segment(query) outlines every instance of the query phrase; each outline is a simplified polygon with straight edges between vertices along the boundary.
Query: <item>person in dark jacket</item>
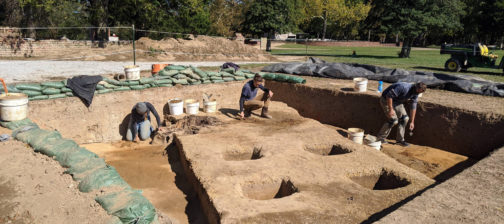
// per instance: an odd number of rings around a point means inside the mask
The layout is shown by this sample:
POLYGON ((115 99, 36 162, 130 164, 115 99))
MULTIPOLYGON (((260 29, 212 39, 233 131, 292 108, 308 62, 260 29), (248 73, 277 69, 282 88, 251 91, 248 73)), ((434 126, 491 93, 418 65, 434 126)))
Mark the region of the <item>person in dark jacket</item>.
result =
POLYGON ((128 129, 126 135, 126 139, 129 141, 136 141, 140 138, 141 141, 148 139, 153 131, 152 124, 151 126, 150 112, 152 112, 156 119, 158 129, 160 125, 160 118, 156 110, 152 104, 148 102, 139 102, 132 108, 130 120, 128 125, 128 129))
POLYGON ((409 145, 404 138, 405 129, 408 121, 410 121, 409 130, 412 131, 414 127, 418 97, 418 95, 426 91, 426 85, 421 82, 413 84, 402 82, 397 83, 393 84, 384 90, 380 99, 380 104, 388 120, 383 125, 378 135, 378 139, 383 143, 386 143, 386 139, 390 133, 391 129, 396 125, 399 124, 396 139, 398 144, 405 147, 409 145), (411 105, 409 118, 407 114, 404 105, 404 104, 409 102, 411 105))
POLYGON ((239 103, 240 109, 240 114, 239 114, 241 118, 248 117, 251 115, 252 110, 262 109, 261 117, 270 119, 272 118, 268 113, 269 106, 273 92, 263 86, 263 78, 258 74, 254 75, 254 79, 248 82, 243 86, 241 94, 239 103), (264 92, 258 95, 258 89, 260 89, 264 92))

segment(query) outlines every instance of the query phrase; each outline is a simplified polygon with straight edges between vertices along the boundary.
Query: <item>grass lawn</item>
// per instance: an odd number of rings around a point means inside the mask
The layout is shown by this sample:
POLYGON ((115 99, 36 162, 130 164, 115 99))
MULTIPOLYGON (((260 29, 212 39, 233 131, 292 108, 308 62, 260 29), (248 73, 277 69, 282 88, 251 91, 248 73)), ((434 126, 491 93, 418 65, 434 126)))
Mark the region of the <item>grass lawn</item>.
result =
MULTIPOLYGON (((467 72, 455 73, 451 73, 444 70, 445 61, 450 58, 450 55, 441 55, 439 49, 427 48, 413 48, 409 58, 399 58, 398 55, 401 49, 400 47, 352 47, 320 46, 309 46, 307 51, 306 46, 301 44, 285 44, 272 49, 272 55, 288 55, 309 56, 318 57, 329 62, 339 62, 367 64, 392 68, 400 68, 408 70, 427 71, 440 73, 461 74, 472 75, 493 81, 504 82, 504 77, 502 69, 480 68, 470 67, 467 72), (357 54, 357 58, 351 57, 353 49, 357 54)), ((498 64, 504 54, 504 50, 492 51, 499 56, 497 63, 498 64)))

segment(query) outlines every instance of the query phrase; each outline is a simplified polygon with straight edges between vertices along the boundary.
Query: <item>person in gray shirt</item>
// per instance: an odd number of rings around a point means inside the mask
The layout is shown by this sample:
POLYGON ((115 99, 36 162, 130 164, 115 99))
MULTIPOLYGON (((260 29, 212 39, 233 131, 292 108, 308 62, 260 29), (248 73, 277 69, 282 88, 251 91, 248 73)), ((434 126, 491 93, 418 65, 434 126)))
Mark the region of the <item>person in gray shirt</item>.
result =
POLYGON ((243 86, 239 102, 240 110, 239 116, 242 118, 250 116, 252 110, 262 109, 261 116, 262 117, 270 119, 272 118, 268 113, 269 105, 271 101, 271 97, 273 96, 273 92, 263 86, 264 81, 261 75, 256 74, 253 79, 254 80, 249 81, 243 86), (262 89, 263 93, 258 95, 258 89, 262 89))
POLYGON ((399 124, 396 139, 397 143, 405 147, 409 145, 404 138, 405 129, 408 122, 410 120, 409 130, 413 131, 414 127, 418 97, 418 95, 426 91, 426 85, 421 82, 413 84, 402 82, 393 84, 384 90, 380 99, 380 104, 388 120, 383 125, 378 135, 378 140, 386 144, 386 139, 390 133, 391 129, 396 125, 399 124), (404 104, 409 102, 411 105, 409 118, 407 114, 404 105, 404 104))

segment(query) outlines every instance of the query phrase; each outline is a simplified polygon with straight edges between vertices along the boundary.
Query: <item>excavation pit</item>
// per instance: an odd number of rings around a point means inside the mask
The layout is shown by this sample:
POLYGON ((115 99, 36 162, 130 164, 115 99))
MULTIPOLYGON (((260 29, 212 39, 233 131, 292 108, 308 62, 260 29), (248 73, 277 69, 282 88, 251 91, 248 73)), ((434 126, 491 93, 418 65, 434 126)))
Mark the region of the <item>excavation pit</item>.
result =
POLYGON ((290 196, 300 191, 298 189, 290 180, 282 180, 278 182, 267 183, 255 184, 248 184, 242 187, 242 190, 245 197, 256 200, 265 200, 278 199, 290 196))
POLYGON ((305 146, 305 150, 309 152, 323 156, 343 155, 344 154, 350 153, 352 152, 350 149, 342 147, 341 145, 321 144, 317 144, 313 145, 305 146))
POLYGON ((368 189, 375 190, 390 190, 404 187, 412 183, 406 179, 401 177, 393 172, 385 171, 387 170, 383 170, 377 174, 371 174, 358 176, 354 176, 350 177, 351 180, 363 187, 368 189))
POLYGON ((263 158, 264 155, 261 152, 262 148, 260 147, 255 147, 251 150, 246 150, 241 147, 237 147, 233 150, 227 151, 224 155, 224 159, 227 161, 236 161, 253 160, 257 160, 263 158))
MULTIPOLYGON (((313 79, 313 84, 304 85, 270 82, 265 85, 276 93, 270 109, 273 120, 261 119, 256 111, 247 121, 236 118, 239 93, 244 83, 230 83, 168 88, 160 88, 131 92, 119 92, 95 96, 92 106, 88 109, 78 100, 74 98, 30 102, 30 117, 42 127, 59 130, 65 138, 71 138, 86 147, 86 143, 98 143, 109 145, 123 138, 131 107, 138 101, 150 101, 160 113, 166 106, 167 99, 180 98, 200 99, 203 93, 213 93, 221 108, 218 113, 198 116, 178 117, 176 121, 166 116, 166 130, 173 134, 173 143, 167 147, 165 140, 158 148, 139 148, 126 142, 120 150, 98 154, 117 169, 123 178, 135 188, 144 190, 144 195, 159 209, 181 223, 186 223, 190 220, 204 220, 210 223, 244 223, 301 222, 308 220, 319 223, 360 223, 431 186, 441 177, 448 179, 467 167, 466 161, 477 161, 504 144, 504 128, 503 109, 484 105, 504 105, 501 99, 489 101, 481 100, 484 109, 464 108, 460 105, 441 104, 436 96, 430 99, 428 93, 421 99, 418 108, 415 134, 407 139, 413 145, 406 149, 392 144, 385 144, 381 152, 366 146, 353 143, 337 131, 352 127, 359 127, 371 134, 376 134, 384 120, 377 94, 344 92, 322 80, 313 79), (210 121, 199 117, 215 117, 219 122, 206 126, 210 121), (199 212, 188 213, 187 208, 200 207, 199 212), (194 123, 205 127, 191 128, 194 123)), ((102 145, 94 149, 89 145, 90 149, 97 152, 107 147, 102 145)), ((455 97, 447 96, 454 102, 455 97)))

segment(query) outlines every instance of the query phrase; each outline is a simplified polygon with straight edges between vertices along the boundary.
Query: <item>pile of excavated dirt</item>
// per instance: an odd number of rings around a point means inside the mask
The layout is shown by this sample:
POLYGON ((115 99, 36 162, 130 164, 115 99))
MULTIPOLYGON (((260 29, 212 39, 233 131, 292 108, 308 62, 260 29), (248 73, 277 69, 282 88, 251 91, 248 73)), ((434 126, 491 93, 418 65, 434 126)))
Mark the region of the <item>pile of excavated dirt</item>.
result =
POLYGON ((145 51, 139 53, 140 56, 147 59, 148 58, 156 59, 162 61, 170 61, 175 60, 179 61, 192 60, 223 60, 246 61, 250 60, 261 61, 269 61, 274 59, 273 57, 265 52, 243 43, 243 41, 231 40, 221 37, 198 36, 191 40, 168 38, 158 41, 143 37, 137 41, 137 49, 145 51))
MULTIPOLYGON (((62 174, 65 170, 53 159, 41 154, 35 152, 20 141, 11 140, 0 143, 0 223, 106 223, 112 221, 113 217, 109 215, 93 198, 97 195, 90 193, 83 193, 78 190, 78 182, 73 181, 71 176, 67 174, 62 174)), ((0 134, 11 132, 0 127, 0 134)))

